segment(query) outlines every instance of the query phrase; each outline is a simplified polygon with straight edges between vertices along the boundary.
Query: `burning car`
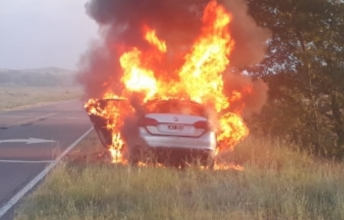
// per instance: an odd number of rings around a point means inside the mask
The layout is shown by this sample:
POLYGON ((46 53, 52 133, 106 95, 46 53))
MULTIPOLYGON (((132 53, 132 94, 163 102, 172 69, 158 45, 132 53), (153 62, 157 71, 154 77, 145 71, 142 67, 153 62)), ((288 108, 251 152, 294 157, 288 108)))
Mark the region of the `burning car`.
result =
MULTIPOLYGON (((201 20, 188 9, 186 13, 197 17, 197 35, 181 44, 178 37, 171 37, 164 29, 166 25, 158 19, 139 19, 136 25, 128 25, 136 22, 125 22, 123 31, 118 31, 118 18, 101 24, 106 25, 116 24, 113 31, 108 34, 103 46, 92 55, 85 66, 85 72, 81 71, 82 81, 88 85, 86 89, 88 100, 85 107, 103 144, 111 152, 113 163, 138 163, 146 158, 152 153, 158 162, 168 159, 180 161, 198 158, 203 165, 212 166, 215 153, 233 150, 235 146, 249 134, 249 130, 244 121, 243 116, 248 108, 257 109, 260 102, 255 100, 259 86, 245 76, 231 73, 230 69, 231 59, 236 43, 230 32, 230 27, 233 17, 226 7, 215 0, 212 0, 202 7, 203 15, 201 20), (209 116, 204 106, 210 109, 209 116)), ((127 1, 116 1, 113 5, 122 4, 127 1)), ((180 28, 170 26, 167 30, 176 30, 180 28)), ((95 5, 103 3, 95 0, 95 5)), ((149 9, 148 18, 152 15, 149 9)))
POLYGON ((108 107, 119 109, 130 104, 124 99, 103 99, 92 103, 86 109, 89 113, 90 118, 101 141, 104 147, 118 150, 117 154, 121 156, 127 147, 128 161, 132 164, 149 161, 167 164, 180 165, 184 165, 185 163, 198 162, 202 165, 212 167, 214 164, 214 160, 217 143, 215 130, 211 128, 206 108, 199 103, 187 100, 169 99, 159 99, 147 101, 143 107, 143 114, 139 115, 131 131, 123 134, 121 131, 113 132, 112 128, 107 126, 109 124, 115 124, 114 120, 120 123, 121 119, 117 118, 115 110, 107 116, 101 116, 100 112, 105 113, 108 107), (125 146, 124 141, 119 141, 119 136, 125 140, 132 139, 127 142, 128 146, 125 146))

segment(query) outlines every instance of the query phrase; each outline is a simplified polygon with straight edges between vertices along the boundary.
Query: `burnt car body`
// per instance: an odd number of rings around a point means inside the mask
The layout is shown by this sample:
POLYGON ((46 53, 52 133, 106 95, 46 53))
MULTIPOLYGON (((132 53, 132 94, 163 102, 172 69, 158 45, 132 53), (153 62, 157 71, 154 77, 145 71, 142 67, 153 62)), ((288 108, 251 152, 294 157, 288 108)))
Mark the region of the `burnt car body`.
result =
MULTIPOLYGON (((216 147, 216 133, 210 128, 206 109, 202 105, 192 101, 186 101, 174 99, 170 99, 164 100, 158 99, 149 101, 143 105, 143 114, 137 115, 134 128, 137 131, 133 131, 125 135, 124 139, 131 140, 128 147, 129 157, 129 163, 135 164, 141 161, 148 162, 146 161, 177 165, 184 165, 187 163, 196 162, 206 166, 213 167, 216 147), (129 137, 133 135, 138 137, 129 137)), ((101 117, 89 115, 101 140, 105 147, 111 145, 111 135, 105 127, 107 122, 101 117)), ((104 104, 108 102, 119 103, 124 100, 101 100, 104 104)))

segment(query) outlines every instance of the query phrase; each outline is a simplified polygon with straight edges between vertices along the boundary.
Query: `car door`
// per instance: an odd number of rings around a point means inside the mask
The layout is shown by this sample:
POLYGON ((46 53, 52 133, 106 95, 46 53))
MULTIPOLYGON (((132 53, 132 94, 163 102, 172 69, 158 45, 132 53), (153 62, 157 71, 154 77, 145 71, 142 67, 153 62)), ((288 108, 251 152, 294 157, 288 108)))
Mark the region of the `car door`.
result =
MULTIPOLYGON (((101 141, 101 142, 105 148, 111 148, 112 144, 112 132, 107 127, 109 119, 99 114, 93 113, 88 109, 86 109, 88 113, 90 119, 98 136, 101 141)), ((98 112, 100 112, 110 105, 115 107, 118 106, 128 104, 126 100, 120 99, 103 99, 101 100, 97 100, 94 104, 94 106, 96 106, 98 112)))

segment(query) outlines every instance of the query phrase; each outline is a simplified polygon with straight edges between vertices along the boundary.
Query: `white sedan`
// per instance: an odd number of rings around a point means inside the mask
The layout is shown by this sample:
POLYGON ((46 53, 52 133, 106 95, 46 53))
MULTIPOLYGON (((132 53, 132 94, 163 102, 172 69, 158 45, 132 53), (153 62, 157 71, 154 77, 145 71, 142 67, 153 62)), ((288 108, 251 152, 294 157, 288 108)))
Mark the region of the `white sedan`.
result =
POLYGON ((140 142, 131 146, 129 157, 131 163, 136 163, 141 160, 151 158, 163 163, 170 163, 174 165, 180 165, 195 162, 207 166, 213 166, 216 147, 216 133, 210 128, 206 109, 202 105, 195 102, 171 99, 165 100, 153 100, 146 103, 144 107, 145 114, 139 118, 137 125, 139 132, 140 142))

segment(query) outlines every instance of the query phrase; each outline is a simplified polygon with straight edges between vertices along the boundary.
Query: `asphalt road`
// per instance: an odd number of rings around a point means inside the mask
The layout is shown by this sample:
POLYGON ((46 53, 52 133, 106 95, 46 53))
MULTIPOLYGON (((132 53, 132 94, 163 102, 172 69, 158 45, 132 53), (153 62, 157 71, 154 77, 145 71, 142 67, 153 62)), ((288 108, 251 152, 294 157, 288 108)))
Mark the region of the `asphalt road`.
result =
POLYGON ((56 103, 14 111, 0 112, 0 220, 13 219, 14 209, 12 206, 8 206, 9 202, 17 194, 32 180, 49 166, 53 164, 58 157, 68 149, 78 142, 81 138, 92 126, 89 119, 82 106, 82 102, 77 101, 64 102, 56 103), (1 210, 5 207, 12 207, 1 217, 1 210))

